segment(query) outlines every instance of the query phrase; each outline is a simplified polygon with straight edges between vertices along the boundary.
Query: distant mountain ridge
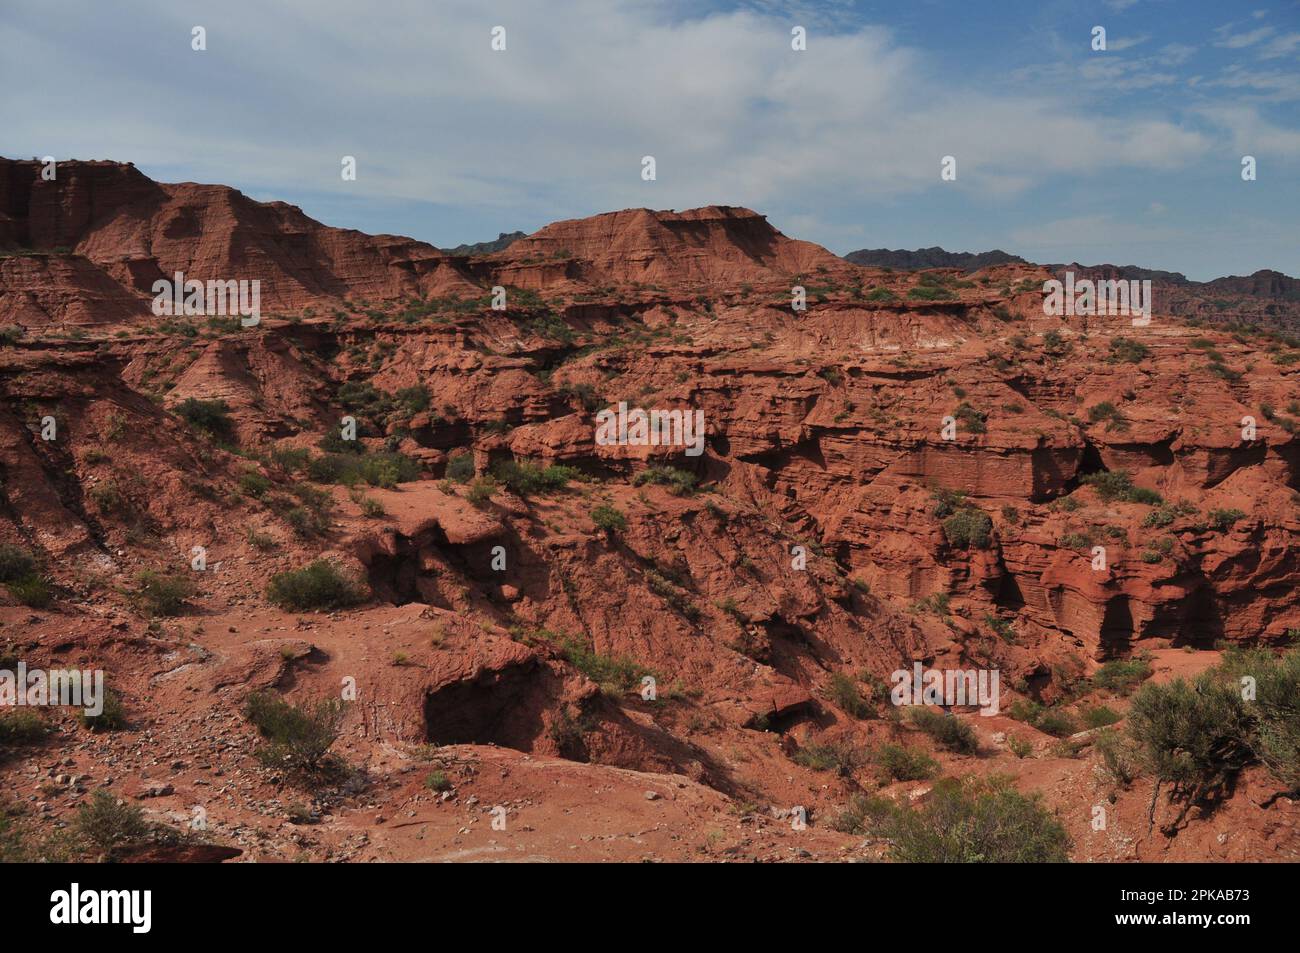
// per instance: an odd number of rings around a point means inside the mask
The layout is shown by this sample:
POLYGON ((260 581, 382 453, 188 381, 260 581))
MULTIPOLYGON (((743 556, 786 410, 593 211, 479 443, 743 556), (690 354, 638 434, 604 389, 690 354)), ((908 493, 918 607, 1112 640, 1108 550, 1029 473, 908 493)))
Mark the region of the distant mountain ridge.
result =
MULTIPOLYGON (((1202 282, 1187 278, 1184 274, 1129 265, 1102 264, 1087 266, 1076 263, 1045 263, 1040 266, 1063 280, 1065 272, 1073 272, 1076 280, 1151 280, 1159 309, 1167 313, 1194 319, 1223 322, 1260 323, 1294 328, 1300 326, 1300 279, 1272 270, 1261 270, 1247 276, 1225 276, 1202 282)), ((999 250, 978 253, 950 252, 937 246, 913 250, 864 249, 846 254, 844 259, 862 266, 907 271, 941 268, 957 268, 969 272, 1004 264, 1036 264, 999 250)))
POLYGON ((848 253, 842 257, 855 264, 871 267, 890 268, 900 270, 918 270, 930 268, 961 268, 967 271, 975 271, 982 268, 1005 264, 1029 264, 1025 259, 997 250, 979 253, 959 252, 949 252, 938 246, 914 250, 864 249, 848 253))
POLYGON ((508 233, 500 233, 498 238, 494 240, 476 243, 461 244, 453 248, 439 249, 446 254, 452 256, 478 256, 490 254, 504 250, 516 241, 526 237, 527 233, 520 231, 515 231, 508 233))

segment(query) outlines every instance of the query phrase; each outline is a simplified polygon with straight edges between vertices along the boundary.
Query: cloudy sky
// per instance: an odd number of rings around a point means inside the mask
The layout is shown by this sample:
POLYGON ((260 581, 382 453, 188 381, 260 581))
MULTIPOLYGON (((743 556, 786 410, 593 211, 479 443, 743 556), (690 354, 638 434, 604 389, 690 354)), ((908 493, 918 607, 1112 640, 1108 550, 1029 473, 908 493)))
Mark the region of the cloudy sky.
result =
POLYGON ((1180 271, 1199 279, 1271 268, 1300 276, 1300 2, 997 0, 900 0, 891 3, 660 0, 6 0, 0 18, 0 155, 129 160, 157 180, 229 183, 256 198, 288 200, 328 224, 410 235, 444 247, 617 208, 742 205, 757 209, 783 231, 842 253, 864 247, 1006 250, 1035 260, 1128 263, 1180 271), (1242 182, 1241 156, 1257 159, 1258 180, 1242 182), (956 157, 957 181, 940 181, 940 160, 956 157), (356 182, 339 176, 343 155, 357 157, 356 182), (795 24, 807 29, 807 51, 790 49, 795 24), (195 25, 206 28, 207 51, 190 49, 195 25), (505 26, 506 51, 491 50, 491 29, 505 26), (1106 28, 1107 51, 1091 50, 1093 27, 1106 28), (644 155, 656 158, 657 180, 640 178, 644 155))

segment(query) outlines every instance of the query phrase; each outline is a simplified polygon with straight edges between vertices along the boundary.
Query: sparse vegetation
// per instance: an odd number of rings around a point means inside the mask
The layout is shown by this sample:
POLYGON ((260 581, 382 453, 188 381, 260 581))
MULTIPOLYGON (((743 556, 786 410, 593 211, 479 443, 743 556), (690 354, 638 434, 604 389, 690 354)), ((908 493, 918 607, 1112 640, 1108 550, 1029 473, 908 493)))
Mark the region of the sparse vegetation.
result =
POLYGON ((884 799, 858 796, 838 820, 836 826, 851 833, 875 835, 888 841, 891 860, 907 863, 1065 863, 1069 858, 1070 841, 1060 822, 1034 797, 1017 792, 1007 778, 995 777, 987 779, 944 779, 936 783, 930 796, 917 809, 884 799))
POLYGON ((361 586, 349 577, 333 563, 324 559, 318 559, 302 569, 279 573, 272 576, 267 592, 268 599, 277 606, 293 611, 308 611, 316 609, 335 609, 354 605, 364 600, 365 593, 361 586))
POLYGON ((916 706, 911 711, 911 723, 947 750, 957 753, 972 754, 978 750, 978 738, 969 724, 953 715, 926 706, 916 706))
POLYGON ((317 778, 328 766, 329 749, 338 738, 345 710, 343 702, 337 699, 322 699, 313 703, 291 704, 271 692, 254 692, 247 700, 244 713, 265 741, 255 754, 264 765, 282 770, 298 779, 317 778))

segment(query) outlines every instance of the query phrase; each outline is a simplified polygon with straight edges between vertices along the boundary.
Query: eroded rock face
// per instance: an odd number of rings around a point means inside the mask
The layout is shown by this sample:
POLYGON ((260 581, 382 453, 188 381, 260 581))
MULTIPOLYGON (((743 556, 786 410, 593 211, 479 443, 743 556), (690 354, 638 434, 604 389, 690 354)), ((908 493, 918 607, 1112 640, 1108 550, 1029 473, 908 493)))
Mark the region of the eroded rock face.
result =
MULTIPOLYGON (((0 596, 3 619, 24 627, 23 652, 107 660, 136 711, 193 744, 205 736, 198 717, 237 716, 252 689, 322 697, 350 678, 362 691, 345 724, 348 754, 382 762, 396 745, 492 746, 604 768, 672 774, 746 801, 800 804, 826 785, 789 755, 814 738, 882 742, 902 730, 846 710, 845 678, 882 714, 878 686, 914 663, 999 669, 1008 693, 1057 699, 1101 660, 1186 646, 1281 644, 1300 624, 1296 592, 1300 455, 1294 343, 1282 337, 1191 328, 1158 312, 1146 328, 1121 319, 1045 319, 1037 290, 1047 273, 1022 263, 917 276, 865 269, 783 236, 750 210, 714 207, 678 213, 631 210, 551 225, 491 256, 451 258, 411 240, 328 229, 282 203, 261 204, 223 187, 153 184, 129 166, 65 163, 56 183, 41 183, 33 163, 0 162, 0 245, 21 253, 0 260, 0 323, 19 327, 0 351, 0 541, 33 552, 54 584, 52 618, 0 596), (254 329, 182 320, 160 327, 147 309, 150 276, 170 272, 263 280, 269 315, 254 329), (595 414, 620 402, 632 408, 703 411, 704 449, 598 443, 595 414), (367 588, 368 601, 326 613, 286 611, 267 600, 269 578, 326 557, 367 588), (179 621, 150 624, 139 611, 141 571, 189 574, 196 586, 179 621), (508 288, 505 311, 487 305, 495 285, 508 288), (808 310, 790 310, 794 285, 807 290, 808 310), (189 569, 197 546, 208 568, 189 569)), ((249 758, 255 738, 229 726, 223 751, 249 758)))

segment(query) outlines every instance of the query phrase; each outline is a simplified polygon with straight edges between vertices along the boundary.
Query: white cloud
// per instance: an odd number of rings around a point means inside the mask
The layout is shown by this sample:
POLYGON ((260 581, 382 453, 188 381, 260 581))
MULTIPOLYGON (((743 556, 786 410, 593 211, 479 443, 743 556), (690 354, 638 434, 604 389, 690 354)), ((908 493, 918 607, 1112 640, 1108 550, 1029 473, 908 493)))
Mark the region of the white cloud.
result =
MULTIPOLYGON (((514 0, 485 10, 468 0, 438 5, 396 0, 380 15, 350 0, 232 0, 207 12, 208 52, 189 50, 191 15, 154 0, 150 17, 123 28, 116 12, 90 0, 80 0, 66 19, 0 24, 1 80, 40 75, 43 87, 9 110, 7 140, 50 144, 56 154, 134 159, 141 166, 183 168, 210 181, 239 182, 269 192, 289 187, 345 195, 515 209, 521 218, 643 205, 681 208, 718 201, 754 206, 832 203, 951 188, 982 198, 1012 195, 1061 173, 1086 176, 1125 168, 1176 168, 1206 151, 1206 137, 1181 123, 1088 112, 1070 89, 992 92, 953 81, 942 63, 875 26, 833 35, 812 29, 806 53, 790 51, 789 19, 746 10, 685 20, 671 20, 665 8, 632 0, 573 0, 562 9, 514 0), (113 38, 89 55, 64 32, 66 23, 113 38), (342 155, 358 157, 358 181, 342 184, 337 170, 342 155), (939 161, 946 154, 958 158, 958 182, 940 184, 939 161), (658 161, 658 182, 640 181, 640 158, 649 153, 658 161), (489 50, 489 28, 507 26, 507 52, 489 50)), ((1127 81, 1167 83, 1165 73, 1127 81)))
POLYGON ((1238 49, 1253 45, 1271 36, 1275 31, 1274 27, 1265 26, 1247 32, 1235 34, 1228 32, 1228 27, 1220 27, 1215 31, 1221 34, 1221 39, 1215 41, 1216 46, 1232 49, 1238 49))

